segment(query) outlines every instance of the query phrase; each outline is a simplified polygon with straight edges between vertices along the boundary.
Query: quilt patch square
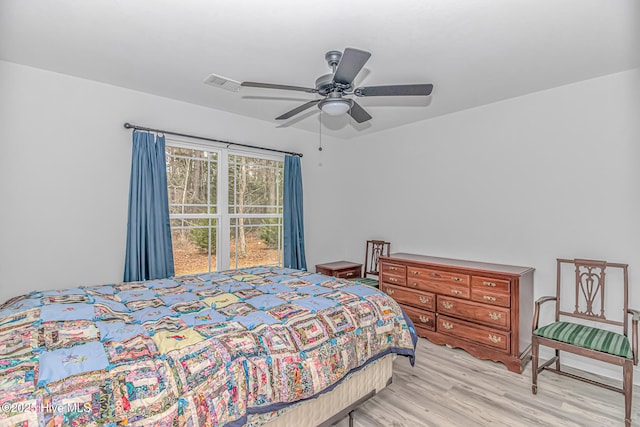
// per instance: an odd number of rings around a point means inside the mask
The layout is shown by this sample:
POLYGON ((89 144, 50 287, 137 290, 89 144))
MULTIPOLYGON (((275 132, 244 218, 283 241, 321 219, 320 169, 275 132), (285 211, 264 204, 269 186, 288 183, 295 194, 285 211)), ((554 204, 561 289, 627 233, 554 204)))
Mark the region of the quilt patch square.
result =
POLYGON ((249 304, 242 302, 238 302, 221 308, 217 308, 217 311, 224 315, 228 317, 245 316, 252 312, 256 310, 256 308, 249 304))
POLYGON ((248 289, 252 289, 254 287, 250 283, 238 281, 228 281, 218 285, 218 288, 226 292, 233 293, 239 291, 248 289))
POLYGON ((211 297, 205 298, 203 301, 211 307, 211 308, 218 309, 225 307, 229 305, 237 302, 241 300, 236 296, 230 293, 224 293, 211 297))
POLYGON ((121 365, 116 367, 109 372, 109 376, 112 380, 113 395, 116 403, 115 410, 117 419, 127 419, 132 420, 149 418, 149 414, 166 410, 169 405, 176 400, 176 396, 172 393, 166 365, 163 361, 154 359, 144 359, 132 365, 121 365))
POLYGON ((191 328, 187 328, 176 332, 163 330, 158 331, 153 335, 152 339, 155 343, 158 350, 161 354, 166 354, 174 350, 178 350, 200 342, 204 339, 204 337, 191 328))
POLYGON ((94 304, 95 314, 95 320, 110 321, 114 321, 133 322, 133 317, 131 314, 111 309, 111 308, 105 305, 99 304, 94 304))
POLYGON ((300 299, 295 301, 295 304, 305 308, 313 312, 336 306, 338 303, 337 301, 326 298, 320 297, 307 297, 309 298, 300 299))
POLYGON ((348 304, 355 301, 360 300, 360 298, 354 294, 345 292, 341 290, 336 290, 338 291, 334 291, 321 295, 325 298, 331 299, 340 303, 341 304, 348 304))
POLYGON ((346 307, 349 311, 354 319, 358 327, 365 328, 375 324, 377 321, 377 311, 371 303, 367 301, 362 301, 360 300, 355 302, 347 304, 346 307))
POLYGON ((298 287, 297 286, 296 291, 300 292, 305 293, 308 295, 314 296, 321 295, 323 294, 332 292, 332 289, 321 286, 316 285, 312 285, 310 286, 298 287))
POLYGON ((17 326, 13 328, 0 331, 0 366, 2 366, 4 359, 13 358, 17 358, 22 355, 27 356, 30 354, 33 347, 38 347, 37 338, 35 331, 29 328, 17 326))
POLYGON ((258 296, 245 300, 245 302, 258 309, 262 310, 284 304, 286 301, 272 294, 265 294, 258 296))
POLYGON ((199 325, 222 322, 225 321, 227 317, 212 309, 207 309, 194 313, 186 314, 181 316, 181 319, 190 327, 199 325))
POLYGON ((143 299, 126 302, 125 305, 129 311, 133 312, 147 308, 162 307, 166 305, 161 299, 157 298, 152 298, 147 300, 143 299))
POLYGON ((157 320, 146 322, 142 324, 142 328, 148 335, 152 336, 160 331, 177 332, 187 328, 187 326, 183 320, 178 318, 168 317, 163 317, 157 320))
POLYGON ((210 308, 203 302, 198 300, 194 300, 194 301, 179 303, 172 305, 171 310, 175 312, 178 315, 183 315, 197 312, 210 308))
POLYGON ((163 317, 171 317, 174 313, 170 309, 166 307, 161 306, 159 307, 152 307, 140 309, 132 313, 134 320, 140 323, 144 323, 150 321, 155 321, 163 317))
POLYGON ((286 324, 290 329, 293 337, 296 342, 297 346, 303 350, 308 350, 316 347, 328 340, 329 336, 328 332, 323 324, 316 316, 310 314, 306 316, 296 318, 286 323, 286 324))
POLYGON ((145 358, 150 358, 159 353, 158 352, 157 347, 151 338, 143 335, 137 335, 129 339, 121 341, 106 341, 104 345, 108 358, 113 365, 117 365, 145 358))
POLYGON ((327 276, 320 274, 315 273, 317 274, 311 274, 307 276, 304 277, 304 280, 312 284, 320 284, 327 281, 331 280, 331 278, 327 276))
POLYGON ((152 291, 148 289, 135 289, 131 290, 121 291, 118 295, 121 300, 126 303, 128 302, 140 300, 147 300, 152 299, 156 297, 156 292, 152 291))
POLYGON ((43 322, 38 331, 38 347, 43 347, 49 350, 53 350, 59 348, 71 347, 75 345, 99 340, 99 331, 96 325, 93 321, 81 320, 76 321, 67 321, 43 322))
POLYGON ((330 308, 321 312, 320 315, 330 331, 334 334, 340 334, 352 331, 356 329, 355 322, 346 308, 340 306, 338 307, 330 308))
POLYGON ((247 327, 247 329, 251 330, 260 325, 265 324, 273 324, 279 322, 277 320, 263 311, 256 311, 244 316, 236 316, 234 320, 242 324, 247 327))
POLYGON ((255 334, 263 347, 271 354, 284 354, 297 353, 299 350, 287 327, 282 325, 277 324, 275 325, 266 325, 258 326, 255 331, 255 334))
POLYGON ((125 313, 130 311, 128 307, 127 307, 122 303, 111 298, 106 298, 99 296, 93 296, 93 305, 98 304, 106 306, 110 308, 111 310, 121 312, 125 312, 125 313))
POLYGON ((158 297, 168 306, 172 306, 176 304, 191 302, 196 301, 198 298, 194 294, 190 293, 181 293, 183 294, 166 295, 158 297))
POLYGON ((43 322, 65 320, 92 320, 94 317, 94 308, 91 304, 77 303, 70 304, 52 304, 43 306, 40 311, 40 317, 43 322))
POLYGON ((114 321, 110 322, 102 321, 98 321, 96 324, 100 333, 100 341, 125 341, 137 335, 140 335, 145 333, 141 326, 137 324, 126 323, 121 321, 114 321))
POLYGON ((86 372, 105 369, 108 365, 107 355, 101 343, 97 342, 90 342, 72 347, 42 352, 39 359, 38 376, 38 385, 42 385, 62 379, 70 375, 74 375, 86 372))
POLYGON ((237 322, 233 321, 227 321, 219 323, 199 325, 194 327, 194 330, 207 338, 230 334, 246 332, 248 330, 243 325, 237 322))
POLYGON ((265 311, 272 316, 280 321, 283 321, 287 319, 293 319, 299 316, 308 314, 309 310, 299 305, 290 303, 287 303, 280 306, 275 307, 271 309, 265 311))
POLYGON ((265 293, 253 287, 245 289, 233 291, 235 292, 232 293, 241 299, 247 299, 262 295, 266 294, 265 293))

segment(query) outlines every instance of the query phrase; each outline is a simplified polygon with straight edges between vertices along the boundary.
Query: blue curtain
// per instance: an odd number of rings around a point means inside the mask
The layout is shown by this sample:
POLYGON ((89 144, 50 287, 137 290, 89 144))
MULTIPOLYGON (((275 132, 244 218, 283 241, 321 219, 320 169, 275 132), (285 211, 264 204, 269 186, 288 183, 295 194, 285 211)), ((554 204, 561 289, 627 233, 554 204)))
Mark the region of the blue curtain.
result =
POLYGON ((306 270, 306 262, 304 246, 303 205, 302 174, 301 176, 300 156, 294 156, 286 155, 284 165, 283 223, 284 229, 284 267, 305 270, 306 270))
POLYGON ((165 148, 165 138, 150 133, 133 131, 132 163, 129 198, 126 253, 124 277, 124 281, 136 281, 170 277, 174 275, 174 270, 168 202, 165 148))

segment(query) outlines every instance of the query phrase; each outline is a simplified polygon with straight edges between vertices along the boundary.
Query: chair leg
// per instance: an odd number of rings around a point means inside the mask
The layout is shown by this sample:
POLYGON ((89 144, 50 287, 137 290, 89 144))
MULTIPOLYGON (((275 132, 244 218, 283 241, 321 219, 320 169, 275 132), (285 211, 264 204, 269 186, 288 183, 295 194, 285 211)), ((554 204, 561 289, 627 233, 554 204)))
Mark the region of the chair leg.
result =
POLYGON ((555 351, 556 363, 555 361, 557 371, 561 371, 560 358, 560 350, 556 349, 555 351))
POLYGON ((532 369, 532 394, 537 394, 537 385, 538 363, 538 357, 539 345, 536 337, 534 336, 532 339, 532 357, 531 361, 532 369))
POLYGON ((633 380, 633 367, 632 360, 626 360, 623 365, 623 390, 625 398, 625 427, 631 427, 631 412, 632 402, 633 380))

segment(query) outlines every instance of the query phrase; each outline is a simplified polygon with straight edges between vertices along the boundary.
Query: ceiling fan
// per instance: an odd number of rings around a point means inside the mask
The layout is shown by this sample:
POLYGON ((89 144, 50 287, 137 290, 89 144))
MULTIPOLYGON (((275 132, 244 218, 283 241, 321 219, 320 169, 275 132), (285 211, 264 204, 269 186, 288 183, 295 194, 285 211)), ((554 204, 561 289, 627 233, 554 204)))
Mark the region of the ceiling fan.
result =
POLYGON ((339 115, 347 113, 358 123, 363 123, 373 118, 353 99, 344 97, 350 95, 354 95, 358 97, 383 96, 427 96, 431 94, 433 88, 433 84, 415 84, 374 86, 353 88, 353 81, 370 57, 372 53, 352 48, 346 48, 342 54, 339 50, 326 52, 325 59, 333 72, 322 76, 316 80, 314 88, 255 82, 242 82, 240 86, 249 87, 298 91, 319 94, 324 98, 310 101, 299 106, 279 116, 275 120, 283 120, 288 119, 316 105, 324 112, 330 115, 339 115))

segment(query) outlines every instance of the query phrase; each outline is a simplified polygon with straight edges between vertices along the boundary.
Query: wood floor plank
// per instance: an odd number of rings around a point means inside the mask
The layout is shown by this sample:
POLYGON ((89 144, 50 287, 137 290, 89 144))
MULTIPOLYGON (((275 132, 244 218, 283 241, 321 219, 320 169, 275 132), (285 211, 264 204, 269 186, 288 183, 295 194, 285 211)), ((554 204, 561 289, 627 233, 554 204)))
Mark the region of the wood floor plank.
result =
MULTIPOLYGON (((539 375, 537 396, 531 393, 531 368, 529 363, 522 375, 508 371, 501 363, 478 360, 462 350, 436 345, 422 338, 418 342, 415 367, 411 367, 407 357, 398 357, 394 363, 393 383, 357 409, 354 414, 354 426, 359 427, 444 427, 461 426, 522 427, 537 426, 572 427, 600 427, 624 425, 624 398, 621 394, 548 372, 539 375)), ((640 386, 634 388, 634 402, 632 410, 634 425, 640 425, 640 386)), ((616 381, 592 375, 596 379, 620 386, 616 381)), ((335 425, 339 427, 348 427, 348 418, 335 425)), ((567 367, 568 371, 578 372, 567 367)))

